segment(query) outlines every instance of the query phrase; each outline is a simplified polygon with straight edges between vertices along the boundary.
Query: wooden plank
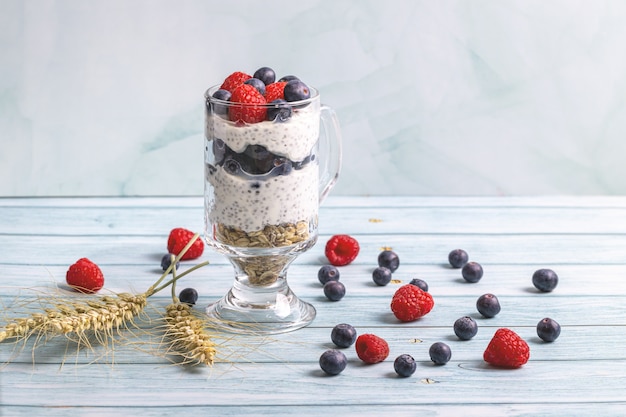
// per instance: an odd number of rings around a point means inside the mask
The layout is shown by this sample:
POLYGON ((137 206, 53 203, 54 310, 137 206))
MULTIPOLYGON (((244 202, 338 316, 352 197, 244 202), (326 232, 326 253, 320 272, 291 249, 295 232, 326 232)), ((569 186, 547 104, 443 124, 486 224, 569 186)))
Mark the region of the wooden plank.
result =
MULTIPOLYGON (((320 212, 320 234, 332 234, 336 232, 366 234, 451 234, 455 235, 476 234, 580 234, 626 234, 626 207, 509 207, 417 206, 401 209, 394 207, 356 207, 348 209, 338 207, 322 208, 320 212)), ((125 235, 132 235, 165 237, 173 227, 185 227, 199 232, 203 230, 203 208, 194 206, 186 207, 117 207, 97 206, 75 207, 24 207, 0 206, 3 227, 1 233, 11 235, 125 235)))
POLYGON ((460 399, 466 404, 521 404, 530 402, 593 403, 623 402, 626 383, 623 372, 626 362, 609 360, 534 362, 516 370, 493 369, 480 361, 450 362, 444 366, 420 363, 415 374, 409 378, 396 377, 389 362, 368 366, 351 360, 345 371, 337 377, 328 377, 314 364, 290 363, 286 357, 284 363, 244 364, 218 364, 210 369, 196 369, 185 372, 176 367, 159 365, 150 366, 129 364, 117 367, 107 365, 91 364, 65 372, 59 371, 58 366, 42 364, 34 367, 24 364, 7 365, 2 374, 3 387, 14 387, 9 391, 3 390, 0 400, 6 406, 57 407, 89 407, 122 404, 128 408, 142 407, 147 404, 154 406, 251 406, 272 404, 276 406, 335 404, 417 405, 438 404, 458 405, 460 399))

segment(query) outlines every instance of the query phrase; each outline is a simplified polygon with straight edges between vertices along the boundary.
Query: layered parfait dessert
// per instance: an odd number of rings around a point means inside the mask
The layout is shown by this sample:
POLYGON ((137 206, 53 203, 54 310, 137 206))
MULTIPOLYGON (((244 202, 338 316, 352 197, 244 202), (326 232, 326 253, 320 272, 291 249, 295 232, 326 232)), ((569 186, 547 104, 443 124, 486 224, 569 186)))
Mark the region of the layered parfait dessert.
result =
MULTIPOLYGON (((296 77, 290 76, 276 81, 274 71, 265 67, 256 71, 253 76, 240 72, 233 73, 220 85, 207 90, 206 137, 206 181, 205 185, 207 237, 218 245, 226 245, 231 250, 253 254, 249 249, 265 249, 286 247, 306 243, 316 235, 319 200, 319 169, 316 157, 320 120, 319 100, 307 85, 296 77)), ((243 266, 253 283, 262 285, 272 281, 279 274, 267 262, 266 256, 256 258, 252 255, 243 266)))

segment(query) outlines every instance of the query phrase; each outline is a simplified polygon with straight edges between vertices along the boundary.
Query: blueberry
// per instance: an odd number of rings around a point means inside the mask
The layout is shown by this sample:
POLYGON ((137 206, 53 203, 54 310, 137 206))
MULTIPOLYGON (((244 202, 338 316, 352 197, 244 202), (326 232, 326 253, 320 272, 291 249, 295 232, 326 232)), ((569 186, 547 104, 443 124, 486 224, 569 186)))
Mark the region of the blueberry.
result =
POLYGON ((286 121, 290 119, 292 114, 292 107, 285 100, 281 99, 277 99, 270 102, 270 105, 267 110, 267 120, 276 122, 281 123, 286 121))
POLYGON ((216 165, 217 164, 221 164, 225 156, 227 147, 224 142, 220 139, 215 139, 212 145, 212 149, 216 165))
POLYGON ((261 95, 265 95, 265 91, 266 91, 265 87, 265 83, 261 80, 256 78, 250 78, 243 83, 245 84, 252 85, 261 95))
POLYGON ((470 340, 476 335, 478 331, 478 327, 476 321, 472 318, 468 316, 464 316, 456 320, 453 327, 454 331, 457 337, 462 340, 470 340))
POLYGON ((429 354, 431 359, 435 364, 440 365, 446 364, 451 358, 451 351, 450 347, 446 344, 442 342, 436 342, 430 346, 429 350, 429 354))
POLYGON ((292 80, 287 83, 284 88, 284 94, 285 100, 289 102, 293 102, 303 100, 310 98, 310 89, 306 84, 301 81, 296 79, 297 80, 292 80))
POLYGON ((266 86, 275 82, 276 76, 275 72, 272 68, 266 67, 261 67, 254 72, 253 77, 254 78, 261 80, 266 86))
POLYGON ((179 297, 180 302, 185 303, 192 305, 194 305, 198 299, 198 295, 197 291, 193 288, 185 288, 179 293, 179 297))
POLYGON ((552 342, 556 340, 560 335, 561 329, 560 325, 554 320, 550 318, 543 318, 537 325, 537 334, 543 341, 548 342, 552 342))
POLYGON ((558 283, 558 276, 553 270, 549 269, 540 269, 535 271, 532 277, 532 281, 534 286, 538 289, 543 292, 549 292, 555 289, 558 283))
POLYGON ((223 166, 226 172, 233 175, 239 175, 241 172, 241 167, 238 161, 235 161, 237 160, 230 158, 228 158, 224 161, 223 166))
POLYGON ((428 292, 429 287, 426 281, 416 278, 415 278, 410 281, 411 286, 412 285, 414 285, 418 287, 423 290, 423 291, 428 292))
POLYGON ((483 275, 483 268, 479 263, 475 262, 469 262, 463 266, 462 271, 462 276, 467 282, 474 283, 479 282, 483 275))
POLYGON ((379 286, 386 286, 391 281, 392 275, 391 271, 385 267, 378 267, 373 270, 372 277, 373 281, 379 286))
POLYGON ((501 308, 498 298, 492 294, 488 293, 482 295, 478 298, 476 303, 476 307, 479 313, 486 318, 492 318, 496 316, 500 312, 501 308))
POLYGON ((448 256, 448 260, 451 266, 455 268, 461 268, 467 263, 469 258, 468 254, 465 250, 461 249, 455 249, 450 252, 448 256))
POLYGON ((320 356, 319 363, 320 367, 326 374, 331 375, 337 375, 341 373, 346 367, 347 363, 347 359, 344 353, 338 350, 331 349, 326 351, 320 356))
POLYGON ((338 281, 340 277, 340 272, 335 266, 331 265, 324 265, 319 269, 318 274, 318 279, 323 285, 330 281, 338 281))
POLYGON ((407 354, 402 354, 395 359, 394 364, 394 369, 397 374, 402 377, 408 377, 415 373, 417 366, 415 359, 411 355, 407 354))
MULTIPOLYGON (((174 259, 174 255, 168 253, 163 256, 161 260, 161 266, 163 270, 164 271, 168 269, 171 264, 172 259, 174 259)), ((180 262, 177 262, 175 266, 178 269, 180 262)), ((173 268, 170 272, 171 273, 173 272, 173 268)))
POLYGON ((398 269, 400 261, 398 255, 394 252, 390 250, 384 250, 379 254, 378 259, 378 265, 387 268, 392 272, 398 269))
POLYGON ((345 295, 345 286, 341 282, 337 281, 328 281, 323 288, 324 293, 327 298, 332 301, 338 301, 342 299, 345 295))
POLYGON ((332 329, 331 334, 331 339, 334 344, 340 348, 345 348, 349 347, 355 343, 357 337, 357 333, 354 327, 349 324, 343 323, 337 325, 332 329))
MULTIPOLYGON (((220 89, 213 93, 212 97, 218 100, 225 101, 229 101, 231 97, 231 92, 227 90, 220 89)), ((213 112, 219 115, 224 115, 228 113, 228 106, 224 104, 213 102, 213 112)))
POLYGON ((278 82, 288 82, 294 80, 298 80, 300 79, 296 76, 292 75, 286 75, 288 76, 284 76, 279 79, 278 82))

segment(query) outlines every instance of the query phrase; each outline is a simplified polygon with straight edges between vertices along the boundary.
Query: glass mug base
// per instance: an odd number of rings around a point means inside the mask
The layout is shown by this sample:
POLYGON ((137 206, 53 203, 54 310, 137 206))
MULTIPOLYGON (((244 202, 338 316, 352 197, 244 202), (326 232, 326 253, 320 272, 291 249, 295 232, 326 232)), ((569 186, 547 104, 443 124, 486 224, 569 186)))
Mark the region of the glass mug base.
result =
POLYGON ((312 322, 316 315, 316 310, 312 305, 299 299, 289 288, 286 283, 280 288, 258 288, 252 292, 237 282, 225 296, 217 302, 209 305, 206 309, 206 313, 211 319, 215 319, 215 325, 220 329, 232 333, 255 334, 275 334, 289 332, 306 326, 312 322))

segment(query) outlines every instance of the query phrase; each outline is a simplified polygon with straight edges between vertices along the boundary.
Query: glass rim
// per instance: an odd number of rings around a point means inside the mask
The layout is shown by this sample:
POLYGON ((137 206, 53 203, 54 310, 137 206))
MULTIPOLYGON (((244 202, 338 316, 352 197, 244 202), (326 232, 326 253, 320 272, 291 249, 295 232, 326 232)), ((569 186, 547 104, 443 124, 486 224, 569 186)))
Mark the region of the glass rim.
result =
MULTIPOLYGON (((219 99, 212 97, 212 94, 220 88, 221 84, 219 84, 208 88, 205 92, 204 95, 206 101, 224 106, 237 106, 266 107, 271 108, 276 107, 276 104, 267 103, 265 104, 239 103, 232 102, 219 99)), ((313 102, 319 99, 320 95, 318 90, 313 87, 308 87, 312 95, 308 98, 303 100, 287 102, 290 106, 302 106, 313 102)))

